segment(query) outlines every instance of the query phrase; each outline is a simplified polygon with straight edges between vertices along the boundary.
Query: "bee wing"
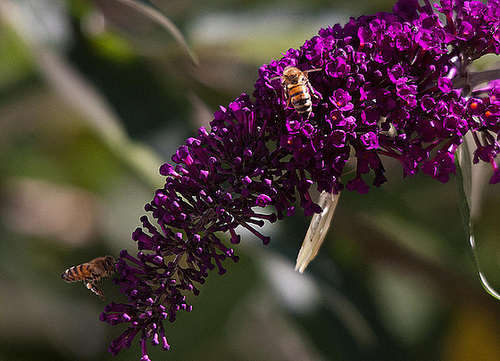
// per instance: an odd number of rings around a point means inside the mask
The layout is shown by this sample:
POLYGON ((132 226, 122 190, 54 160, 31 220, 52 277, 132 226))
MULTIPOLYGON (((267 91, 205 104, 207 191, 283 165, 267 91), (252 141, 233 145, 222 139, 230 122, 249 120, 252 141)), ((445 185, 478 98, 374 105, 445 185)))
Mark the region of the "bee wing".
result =
POLYGON ((335 194, 323 191, 320 196, 319 203, 323 212, 314 214, 302 245, 299 251, 296 263, 295 270, 299 270, 302 274, 309 263, 317 254, 327 234, 335 210, 338 203, 339 194, 335 194))

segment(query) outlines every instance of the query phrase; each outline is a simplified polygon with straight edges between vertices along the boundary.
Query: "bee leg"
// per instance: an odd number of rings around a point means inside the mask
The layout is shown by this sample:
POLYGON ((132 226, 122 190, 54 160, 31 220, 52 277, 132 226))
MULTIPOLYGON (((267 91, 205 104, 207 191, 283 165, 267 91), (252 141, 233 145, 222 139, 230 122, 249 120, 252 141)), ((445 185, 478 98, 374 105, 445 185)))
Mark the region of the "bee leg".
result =
POLYGON ((285 93, 286 107, 290 108, 293 107, 291 103, 291 97, 288 96, 287 93, 285 93))
POLYGON ((275 107, 277 119, 284 122, 285 116, 285 109, 282 105, 281 101, 284 100, 286 101, 286 107, 290 107, 290 101, 288 97, 287 98, 286 93, 283 89, 283 87, 280 87, 279 94, 275 89, 275 93, 277 97, 281 100, 278 108, 276 109, 275 107))
MULTIPOLYGON (((308 76, 307 79, 307 84, 306 84, 310 92, 311 96, 319 100, 323 99, 321 94, 314 89, 310 83, 308 76)), ((319 68, 317 69, 311 69, 306 71, 306 75, 307 77, 309 73, 314 72, 320 71, 323 69, 319 68)))
POLYGON ((87 282, 86 283, 86 287, 102 299, 104 299, 104 295, 101 289, 100 289, 95 281, 89 281, 87 282))
POLYGON ((323 99, 321 94, 315 90, 312 86, 308 80, 307 82, 307 86, 312 97, 316 98, 317 100, 321 100, 323 99))

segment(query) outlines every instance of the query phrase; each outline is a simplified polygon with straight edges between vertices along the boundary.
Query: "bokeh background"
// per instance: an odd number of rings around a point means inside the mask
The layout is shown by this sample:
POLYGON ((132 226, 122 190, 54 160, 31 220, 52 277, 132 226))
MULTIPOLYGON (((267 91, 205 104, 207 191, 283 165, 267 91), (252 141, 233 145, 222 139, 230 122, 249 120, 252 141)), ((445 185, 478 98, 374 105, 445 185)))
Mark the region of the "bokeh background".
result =
MULTIPOLYGON (((251 94, 259 67, 315 35, 320 28, 347 21, 349 17, 391 10, 393 1, 159 0, 154 2, 179 27, 198 58, 198 67, 193 66, 188 54, 167 30, 118 0, 0 0, 0 360, 138 360, 141 354, 137 343, 114 358, 106 350, 109 342, 125 330, 122 326, 113 327, 97 320, 108 301, 126 301, 109 279, 102 282, 106 303, 78 284, 66 284, 59 276, 66 268, 104 254, 118 255, 120 249, 136 250, 131 237, 146 204, 164 181, 157 170, 199 126, 207 125, 220 105, 225 106, 243 92, 251 94)), ((270 246, 263 246, 250 234, 236 248, 241 260, 237 264, 227 263, 227 275, 211 274, 198 297, 191 296, 192 313, 181 313, 174 324, 165 324, 171 348, 167 353, 149 345, 152 360, 500 360, 500 303, 481 288, 471 259, 459 211, 460 201, 456 178, 445 185, 421 175, 403 180, 401 165, 386 161, 388 183, 366 195, 343 193, 328 237, 318 257, 302 275, 292 269, 309 222, 301 213, 264 230, 273 237, 270 246)), ((477 255, 491 284, 500 288, 500 211, 498 186, 483 186, 485 177, 478 167, 473 168, 476 178, 475 202, 477 255)), ((479 67, 486 67, 496 59, 490 58, 479 67)))

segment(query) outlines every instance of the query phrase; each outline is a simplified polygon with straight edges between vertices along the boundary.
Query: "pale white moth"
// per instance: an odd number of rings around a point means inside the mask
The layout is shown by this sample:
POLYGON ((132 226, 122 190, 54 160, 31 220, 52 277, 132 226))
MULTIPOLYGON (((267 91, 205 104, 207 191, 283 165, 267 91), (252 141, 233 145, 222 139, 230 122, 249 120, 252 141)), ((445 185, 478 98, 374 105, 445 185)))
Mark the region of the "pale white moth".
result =
POLYGON ((296 263, 295 270, 299 270, 299 272, 303 273, 310 261, 315 258, 328 232, 334 212, 338 203, 339 195, 341 194, 335 194, 324 191, 320 195, 318 204, 323 210, 319 213, 315 213, 313 216, 302 245, 299 251, 296 263))

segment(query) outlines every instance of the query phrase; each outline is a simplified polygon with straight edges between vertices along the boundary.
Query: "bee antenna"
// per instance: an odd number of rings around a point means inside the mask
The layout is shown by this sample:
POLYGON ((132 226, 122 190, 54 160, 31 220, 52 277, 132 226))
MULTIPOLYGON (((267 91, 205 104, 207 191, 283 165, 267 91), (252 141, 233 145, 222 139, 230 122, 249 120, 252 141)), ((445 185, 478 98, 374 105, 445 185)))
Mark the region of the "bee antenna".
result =
POLYGON ((321 68, 317 68, 315 69, 311 69, 303 71, 305 73, 315 72, 320 71, 323 69, 321 68))

